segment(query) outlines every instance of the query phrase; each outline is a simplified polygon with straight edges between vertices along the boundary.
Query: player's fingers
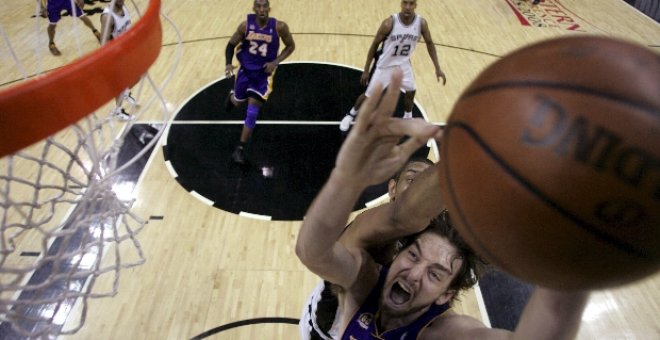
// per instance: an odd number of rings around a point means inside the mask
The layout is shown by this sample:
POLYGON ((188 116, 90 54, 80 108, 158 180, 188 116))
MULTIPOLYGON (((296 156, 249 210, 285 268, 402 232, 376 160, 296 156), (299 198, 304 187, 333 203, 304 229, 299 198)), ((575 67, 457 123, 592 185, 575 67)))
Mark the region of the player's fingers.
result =
POLYGON ((375 83, 373 90, 373 95, 367 97, 361 106, 358 114, 356 123, 354 129, 358 131, 363 131, 372 123, 374 114, 375 114, 377 104, 383 90, 381 83, 375 83))
POLYGON ((380 119, 388 119, 392 114, 395 108, 398 101, 401 87, 402 76, 402 72, 399 70, 395 70, 392 75, 392 77, 389 85, 377 108, 377 114, 380 119))
POLYGON ((397 128, 393 131, 397 134, 406 135, 410 137, 406 141, 399 145, 401 152, 405 155, 409 156, 421 147, 421 146, 426 144, 430 138, 436 137, 438 133, 439 127, 433 125, 420 119, 404 120, 393 118, 400 121, 397 128))
POLYGON ((433 137, 436 141, 436 143, 440 144, 442 140, 444 132, 444 130, 443 129, 439 129, 434 135, 433 137))
POLYGON ((390 118, 385 127, 388 131, 389 134, 400 136, 406 135, 415 139, 421 139, 423 144, 429 139, 435 137, 440 129, 438 126, 419 118, 411 119, 390 118))
POLYGON ((402 76, 402 72, 399 70, 395 70, 392 75, 392 79, 383 97, 383 90, 382 85, 378 83, 374 88, 373 95, 367 98, 367 101, 363 104, 359 114, 358 115, 358 121, 356 124, 357 131, 363 131, 370 125, 376 122, 387 120, 391 116, 398 101, 400 90, 402 76))

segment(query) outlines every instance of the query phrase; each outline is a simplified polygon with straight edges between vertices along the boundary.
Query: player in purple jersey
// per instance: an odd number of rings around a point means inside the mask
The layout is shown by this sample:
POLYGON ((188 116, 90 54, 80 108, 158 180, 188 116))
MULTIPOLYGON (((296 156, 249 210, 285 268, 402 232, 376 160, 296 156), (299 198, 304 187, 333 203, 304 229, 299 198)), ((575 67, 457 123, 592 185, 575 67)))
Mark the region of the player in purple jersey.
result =
POLYGON ((228 78, 234 75, 234 68, 232 61, 235 51, 238 47, 237 57, 240 67, 236 76, 234 87, 225 100, 225 110, 229 111, 235 106, 247 101, 246 116, 239 142, 232 155, 233 161, 239 164, 246 164, 245 149, 256 123, 257 117, 263 104, 267 99, 272 89, 272 80, 278 65, 284 60, 291 55, 295 48, 295 43, 286 23, 269 17, 270 5, 268 0, 255 0, 253 6, 254 14, 248 14, 246 21, 242 22, 227 44, 226 51, 226 69, 225 74, 228 78), (286 46, 278 56, 280 38, 286 46))
POLYGON ((417 176, 407 189, 393 202, 360 214, 375 226, 390 228, 389 236, 410 236, 409 240, 389 266, 380 266, 370 255, 364 246, 341 239, 343 233, 364 229, 357 226, 344 230, 344 226, 358 198, 365 188, 383 181, 401 166, 412 153, 427 142, 429 138, 440 138, 438 127, 419 119, 408 120, 391 118, 400 94, 402 71, 393 71, 393 76, 385 94, 381 100, 382 84, 374 87, 374 96, 368 97, 360 111, 356 124, 341 147, 335 165, 327 181, 308 210, 298 236, 295 253, 307 267, 322 278, 340 287, 338 294, 339 306, 337 316, 340 339, 571 339, 575 337, 589 293, 585 291, 557 291, 537 286, 529 301, 514 332, 489 328, 479 320, 445 309, 460 288, 474 280, 470 274, 472 257, 452 227, 447 212, 440 213, 440 221, 433 222, 431 229, 424 229, 429 223, 430 212, 436 214, 444 208, 439 185, 443 167, 441 162, 417 176), (411 136, 404 143, 397 144, 404 135, 411 136))
POLYGON ((54 42, 54 39, 56 31, 56 26, 61 17, 61 11, 66 10, 71 15, 79 18, 87 27, 91 29, 96 38, 100 43, 101 36, 100 32, 95 28, 91 21, 82 10, 84 4, 83 0, 49 0, 47 3, 47 9, 49 21, 49 25, 47 29, 49 40, 49 49, 52 54, 59 57, 61 53, 54 42))

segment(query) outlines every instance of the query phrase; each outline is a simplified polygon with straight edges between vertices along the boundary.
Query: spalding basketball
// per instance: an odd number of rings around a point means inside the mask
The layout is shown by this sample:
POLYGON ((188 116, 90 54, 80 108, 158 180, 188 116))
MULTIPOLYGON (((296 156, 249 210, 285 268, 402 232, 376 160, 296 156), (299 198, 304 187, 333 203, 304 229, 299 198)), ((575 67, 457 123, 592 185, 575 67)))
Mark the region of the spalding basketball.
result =
POLYGON ((529 282, 560 290, 605 288, 624 284, 650 275, 660 270, 660 56, 640 46, 610 38, 582 36, 544 41, 515 51, 485 69, 461 95, 449 117, 441 146, 442 171, 442 190, 455 224, 466 241, 488 261, 515 276, 529 282))

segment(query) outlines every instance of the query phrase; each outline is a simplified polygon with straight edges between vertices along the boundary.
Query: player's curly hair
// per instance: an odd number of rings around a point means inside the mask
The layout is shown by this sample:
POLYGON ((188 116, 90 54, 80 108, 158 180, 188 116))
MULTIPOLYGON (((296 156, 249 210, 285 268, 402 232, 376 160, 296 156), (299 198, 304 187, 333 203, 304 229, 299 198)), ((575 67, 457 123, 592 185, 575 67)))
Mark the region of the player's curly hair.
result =
POLYGON ((475 285, 488 268, 487 263, 477 255, 467 243, 463 239, 453 225, 450 218, 448 210, 443 210, 438 216, 431 220, 429 226, 420 232, 406 237, 399 242, 398 249, 402 250, 410 245, 422 234, 428 232, 432 232, 449 240, 457 249, 460 257, 463 261, 458 273, 449 286, 449 290, 456 290, 451 302, 455 301, 461 291, 466 290, 475 285))

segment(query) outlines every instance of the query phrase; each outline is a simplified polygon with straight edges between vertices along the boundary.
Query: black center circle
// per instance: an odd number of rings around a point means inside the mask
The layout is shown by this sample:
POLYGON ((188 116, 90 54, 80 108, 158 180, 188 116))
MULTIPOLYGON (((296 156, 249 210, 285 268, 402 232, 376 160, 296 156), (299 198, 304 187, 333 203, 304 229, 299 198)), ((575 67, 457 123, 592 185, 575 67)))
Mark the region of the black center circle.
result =
MULTIPOLYGON (((227 78, 220 79, 201 89, 187 100, 176 114, 168 131, 163 151, 165 159, 172 174, 185 189, 205 203, 228 212, 266 219, 287 221, 302 220, 309 205, 319 191, 332 170, 337 153, 346 135, 339 130, 338 124, 364 90, 359 81, 362 71, 341 65, 297 62, 283 64, 278 67, 273 82, 273 90, 261 111, 246 151, 249 166, 240 166, 232 162, 231 155, 239 140, 245 114, 245 105, 225 113, 224 100, 233 85, 227 78)), ((387 193, 387 184, 367 188, 354 209, 364 208, 366 203, 387 193)), ((394 116, 403 116, 403 100, 400 100, 394 116)), ((423 117, 420 108, 414 105, 413 117, 423 117)), ((419 154, 428 155, 429 148, 421 148, 419 154)))

